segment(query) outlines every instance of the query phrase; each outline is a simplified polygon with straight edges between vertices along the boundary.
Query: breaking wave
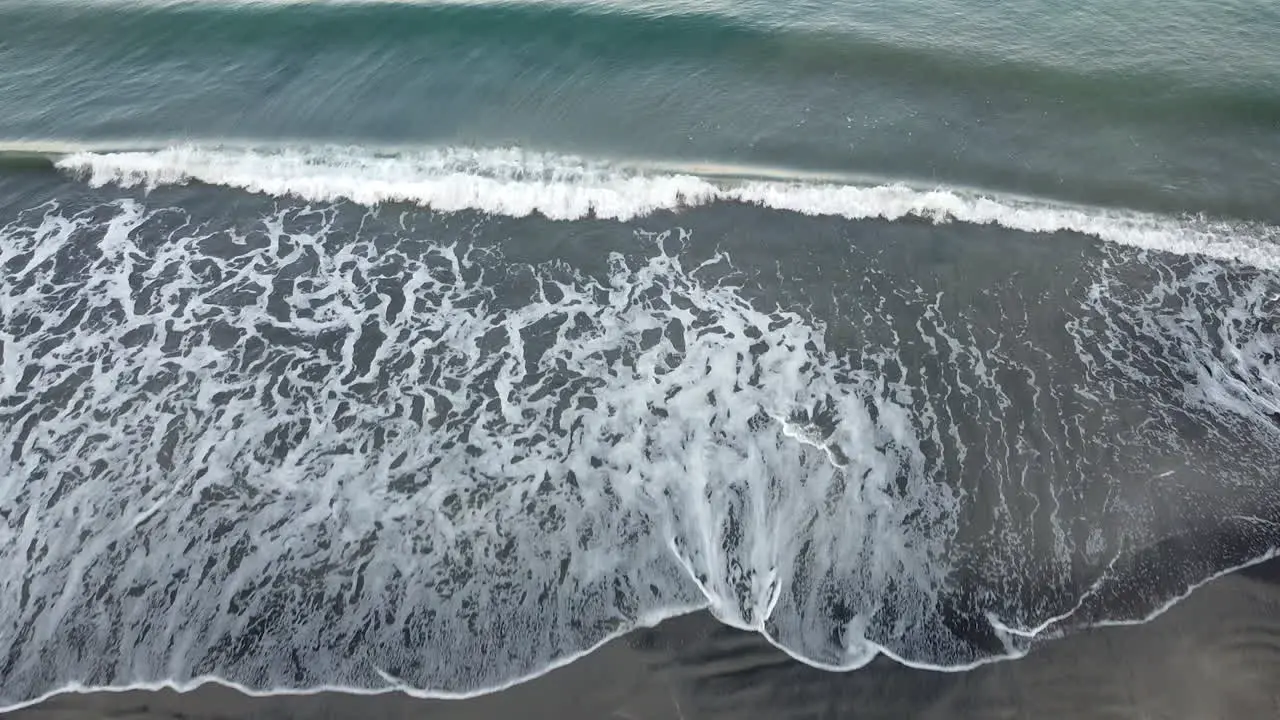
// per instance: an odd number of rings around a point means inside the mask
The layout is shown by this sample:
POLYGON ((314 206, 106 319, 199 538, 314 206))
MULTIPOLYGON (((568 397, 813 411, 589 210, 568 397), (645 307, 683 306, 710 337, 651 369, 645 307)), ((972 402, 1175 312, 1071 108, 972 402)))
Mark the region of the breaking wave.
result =
POLYGON ((895 220, 909 217, 934 222, 993 224, 1031 233, 1076 232, 1132 247, 1245 262, 1260 268, 1280 269, 1280 229, 1263 225, 1078 206, 953 188, 924 189, 901 183, 859 184, 854 179, 841 182, 788 180, 785 173, 772 172, 772 179, 758 179, 766 170, 717 166, 653 166, 617 164, 517 149, 448 148, 404 153, 377 153, 358 148, 260 149, 183 146, 151 151, 69 153, 56 159, 56 166, 97 186, 108 184, 149 187, 198 182, 314 201, 350 200, 361 204, 412 203, 444 212, 471 210, 516 217, 537 213, 551 219, 568 220, 590 217, 626 220, 663 210, 675 210, 720 202, 740 202, 811 215, 895 220))

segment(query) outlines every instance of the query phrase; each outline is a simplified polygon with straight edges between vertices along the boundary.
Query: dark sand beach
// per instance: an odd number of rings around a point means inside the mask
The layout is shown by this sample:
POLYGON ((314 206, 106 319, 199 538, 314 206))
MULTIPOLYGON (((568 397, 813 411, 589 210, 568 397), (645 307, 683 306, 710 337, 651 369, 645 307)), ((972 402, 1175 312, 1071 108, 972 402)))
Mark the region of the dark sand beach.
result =
POLYGON ((702 613, 672 620, 617 640, 584 659, 504 691, 468 700, 424 700, 397 693, 368 696, 337 694, 249 697, 226 687, 209 685, 182 694, 174 691, 67 694, 8 715, 13 720, 85 720, 100 718, 136 720, 221 719, 306 720, 538 718, 648 720, 834 718, 1208 720, 1280 718, 1280 562, 1273 561, 1215 580, 1149 624, 1095 629, 1040 645, 1022 660, 994 663, 968 672, 946 673, 910 669, 883 659, 852 673, 828 673, 796 663, 754 635, 727 628, 702 613))

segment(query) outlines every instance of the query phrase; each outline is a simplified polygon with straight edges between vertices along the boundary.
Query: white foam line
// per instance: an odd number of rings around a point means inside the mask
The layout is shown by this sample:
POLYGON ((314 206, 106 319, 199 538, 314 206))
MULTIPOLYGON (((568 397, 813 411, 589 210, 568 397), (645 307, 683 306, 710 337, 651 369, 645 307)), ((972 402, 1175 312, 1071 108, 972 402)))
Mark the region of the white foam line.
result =
MULTIPOLYGON (((1126 619, 1103 619, 1087 625, 1085 629, 1142 625, 1152 621, 1164 614, 1199 589, 1220 578, 1267 561, 1280 557, 1280 547, 1268 549, 1258 556, 1239 564, 1223 569, 1187 586, 1184 590, 1169 598, 1141 617, 1126 619)), ((1104 576, 1095 582, 1070 610, 1053 617, 1030 629, 1019 629, 1008 626, 993 617, 988 618, 997 630, 1031 639, 1038 638, 1047 630, 1072 616, 1107 578, 1104 576)), ((1257 520, 1266 524, 1265 520, 1257 520)))
MULTIPOLYGON (((591 654, 605 645, 638 629, 655 627, 661 622, 708 609, 708 604, 644 615, 634 626, 608 635, 587 649, 558 659, 540 670, 484 689, 463 693, 455 693, 416 689, 378 669, 378 674, 391 684, 384 688, 372 689, 334 685, 323 685, 304 688, 278 688, 259 690, 212 675, 204 675, 185 682, 163 681, 112 686, 88 686, 73 682, 26 701, 0 707, 0 715, 38 705, 60 695, 170 690, 180 693, 190 692, 208 684, 229 688, 249 697, 306 696, 328 693, 337 693, 359 696, 374 696, 399 693, 418 699, 464 700, 496 693, 541 677, 591 654)), ((838 665, 811 660, 777 642, 764 628, 764 619, 757 625, 746 625, 719 619, 722 623, 744 631, 757 633, 771 645, 796 661, 816 669, 832 672, 851 672, 864 668, 879 654, 907 668, 945 673, 963 673, 985 665, 1019 659, 1026 656, 1028 649, 982 658, 967 664, 946 666, 910 661, 873 642, 867 642, 875 650, 862 662, 850 665, 838 665)), ((1170 599, 1142 618, 1129 620, 1104 620, 1091 625, 1085 630, 1117 626, 1143 625, 1162 615, 1188 597, 1196 590, 1220 578, 1258 564, 1280 557, 1280 548, 1274 548, 1255 558, 1213 574, 1170 599)), ((997 626, 1001 629, 1026 637, 1036 637, 1046 626, 1031 634, 997 626)))
POLYGON ((1191 584, 1182 592, 1170 598, 1144 616, 1132 619, 1103 620, 1093 623, 1089 627, 1094 628, 1117 627, 1143 625, 1161 616, 1202 587, 1218 579, 1228 575, 1271 560, 1280 557, 1280 547, 1273 547, 1255 558, 1217 572, 1196 583, 1191 584))
POLYGON ((148 151, 105 152, 79 151, 60 156, 55 166, 97 186, 154 187, 198 182, 311 201, 349 201, 369 205, 404 201, 443 212, 470 210, 515 217, 539 214, 558 221, 591 217, 624 221, 663 210, 675 210, 719 202, 740 202, 804 214, 860 219, 919 219, 940 223, 992 224, 1029 233, 1075 232, 1134 248, 1236 261, 1267 270, 1280 269, 1280 227, 1081 206, 956 188, 921 189, 902 183, 867 185, 793 177, 785 180, 781 171, 711 165, 659 166, 622 165, 517 149, 442 148, 422 151, 380 152, 366 148, 330 147, 267 149, 181 145, 148 151))
MULTIPOLYGON (((755 630, 772 645, 797 661, 817 669, 839 672, 854 671, 866 666, 878 655, 882 655, 899 664, 913 669, 947 673, 963 673, 985 665, 1021 659, 1030 652, 1030 647, 1020 651, 1012 650, 1007 654, 984 657, 966 664, 948 666, 936 665, 908 660, 873 642, 868 642, 876 651, 867 660, 852 667, 847 667, 816 662, 805 658, 777 642, 761 628, 741 627, 746 630, 755 630)), ((1188 586, 1184 591, 1170 598, 1141 618, 1097 621, 1080 629, 1084 631, 1113 627, 1122 627, 1144 625, 1158 618, 1189 597, 1197 590, 1223 577, 1276 558, 1280 556, 1280 548, 1272 548, 1259 556, 1243 563, 1224 569, 1188 586)), ((1042 624, 1033 631, 1020 631, 997 622, 992 624, 995 629, 1030 639, 1037 639, 1044 630, 1057 621, 1069 617, 1069 613, 1042 624)), ((1045 639, 1054 640, 1057 636, 1051 636, 1045 639)))
POLYGON ((940 665, 920 662, 907 659, 873 641, 864 641, 873 649, 860 662, 841 665, 811 660, 787 647, 772 637, 763 627, 763 621, 758 627, 729 622, 724 623, 741 630, 755 632, 765 639, 770 645, 779 650, 797 662, 819 670, 830 672, 851 672, 859 670, 868 665, 881 655, 898 664, 911 669, 945 673, 964 673, 985 665, 1012 660, 1022 659, 1030 650, 1010 650, 1009 654, 983 657, 966 664, 950 665, 940 665))
POLYGON ((76 682, 69 683, 32 699, 5 706, 0 704, 0 716, 43 703, 57 696, 71 694, 146 692, 169 690, 180 693, 191 692, 205 685, 216 685, 228 688, 250 697, 301 696, 335 693, 359 696, 375 696, 397 693, 424 700, 465 700, 500 692, 540 677, 570 664, 593 653, 602 647, 636 630, 655 627, 662 622, 706 609, 706 604, 673 608, 641 615, 634 625, 607 635, 593 645, 579 652, 557 659, 538 671, 478 690, 469 692, 449 692, 417 689, 407 685, 378 668, 374 670, 390 684, 386 687, 374 689, 334 685, 321 685, 304 688, 284 688, 256 689, 213 675, 203 675, 184 682, 169 680, 118 685, 89 686, 76 682))

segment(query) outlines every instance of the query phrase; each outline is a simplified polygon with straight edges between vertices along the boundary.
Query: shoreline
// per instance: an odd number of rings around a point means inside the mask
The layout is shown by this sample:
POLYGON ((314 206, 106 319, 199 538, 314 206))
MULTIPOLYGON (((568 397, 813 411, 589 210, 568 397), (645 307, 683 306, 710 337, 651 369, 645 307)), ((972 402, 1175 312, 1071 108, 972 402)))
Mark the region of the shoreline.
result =
POLYGON ((817 670, 794 661, 755 634, 724 627, 704 612, 675 618, 613 640, 586 657, 508 689, 464 700, 419 699, 400 692, 365 695, 326 691, 309 694, 251 696, 211 682, 186 692, 133 690, 65 693, 4 715, 15 720, 86 720, 97 718, 220 720, 225 718, 318 719, 429 717, 450 720, 508 717, 641 720, 653 718, 733 718, 842 717, 857 712, 857 717, 1038 718, 1256 718, 1280 716, 1280 561, 1274 560, 1216 579, 1147 624, 1096 628, 1038 645, 1022 659, 994 663, 961 673, 915 670, 881 658, 860 670, 844 673, 817 670))

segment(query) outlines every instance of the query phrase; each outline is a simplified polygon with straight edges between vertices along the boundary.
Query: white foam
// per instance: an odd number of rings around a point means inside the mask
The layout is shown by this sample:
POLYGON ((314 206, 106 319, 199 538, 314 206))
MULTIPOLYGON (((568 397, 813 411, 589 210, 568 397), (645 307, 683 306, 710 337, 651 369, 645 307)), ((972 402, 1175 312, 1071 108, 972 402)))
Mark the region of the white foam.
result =
POLYGON ((202 675, 188 680, 169 679, 98 685, 89 685, 79 682, 69 682, 30 699, 6 705, 0 704, 0 715, 38 705, 57 696, 66 694, 117 693, 140 691, 152 692, 166 690, 182 693, 191 692, 205 685, 216 685, 232 689, 248 697, 305 696, 327 693, 339 693, 363 696, 374 696, 395 693, 421 699, 463 700, 499 692, 542 676, 585 657, 634 629, 655 627, 666 620, 695 612, 702 609, 701 605, 684 608, 673 608, 639 618, 635 626, 608 635, 594 645, 559 659, 531 674, 471 692, 452 693, 445 691, 419 688, 404 682, 386 673, 379 673, 386 686, 373 688, 335 684, 319 684, 303 688, 293 687, 254 687, 228 680, 215 674, 202 675))
MULTIPOLYGON (((708 605, 731 624, 763 630, 765 619, 788 617, 787 628, 821 627, 823 587, 791 582, 805 553, 833 559, 828 572, 859 583, 851 592, 871 604, 885 576, 911 591, 902 616, 927 629, 945 567, 916 556, 940 555, 946 534, 926 534, 922 521, 949 514, 950 490, 918 471, 897 502, 864 502, 920 456, 912 426, 881 426, 871 416, 894 417, 892 398, 875 396, 873 381, 824 348, 822 328, 791 312, 758 310, 723 280, 723 256, 688 269, 658 243, 651 258, 615 258, 603 279, 566 268, 483 262, 455 245, 398 243, 397 237, 329 232, 332 213, 282 213, 250 237, 198 228, 180 211, 150 212, 130 201, 71 216, 49 206, 0 231, 3 360, 37 372, 7 390, 23 418, 37 408, 41 423, 0 423, 0 507, 27 509, 0 520, 0 600, 14 620, 0 627, 0 646, 14 649, 0 704, 18 703, 63 687, 188 687, 212 677, 265 692, 292 686, 374 690, 407 685, 437 697, 487 692, 565 661, 638 624, 708 605), (820 402, 838 408, 832 441, 846 446, 849 468, 832 466, 828 451, 797 442, 772 417, 797 417, 820 402), (808 533, 805 552, 791 529, 815 511, 826 518, 808 533), (514 274, 526 283, 501 293, 497 286, 514 274), (392 313, 389 287, 386 278, 404 305, 392 313)), ((821 633, 779 640, 812 662, 871 657, 878 642, 850 635, 848 651, 821 633)), ((893 639, 907 656, 936 649, 903 631, 893 639)))
MULTIPOLYGON (((719 202, 742 202, 812 215, 895 220, 910 217, 931 221, 991 224, 1033 233, 1076 232, 1119 244, 1177 254, 1199 254, 1269 269, 1280 268, 1280 229, 1268 226, 1071 205, 954 188, 920 189, 899 182, 872 186, 826 182, 713 178, 674 166, 664 172, 659 166, 592 161, 577 157, 510 149, 446 148, 393 154, 348 147, 262 149, 184 146, 141 152, 75 152, 59 159, 56 165, 94 184, 153 187, 194 181, 316 201, 348 200, 364 204, 408 202, 446 212, 472 210, 517 217, 536 213, 561 221, 589 217, 627 220, 662 210, 673 210, 719 202)), ((756 175, 751 168, 739 168, 742 176, 756 175)), ((732 170, 717 165, 717 175, 732 170)))
MULTIPOLYGON (((49 203, 0 228, 0 393, 0 509, 13 509, 0 522, 0 602, 13 619, 0 627, 0 647, 13 650, 0 705, 73 688, 188 687, 210 679, 264 694, 298 689, 403 690, 439 698, 486 693, 568 661, 631 627, 703 606, 817 668, 852 669, 881 654, 920 668, 961 669, 994 659, 949 632, 939 617, 958 566, 995 557, 963 592, 1004 609, 993 626, 1008 656, 1019 656, 1045 628, 1046 609, 1022 600, 1077 564, 1071 537, 1036 536, 1045 513, 1011 515, 1003 493, 1053 504, 1051 524, 1150 531, 1146 519, 1094 508, 1070 490, 1129 468, 1091 459, 1084 443, 1109 442, 1110 432, 1055 436, 1064 415, 1051 400, 1082 382, 1048 376, 1072 358, 1047 355, 1032 373, 1017 352, 1036 338, 983 332, 933 294, 894 277, 889 294, 846 291, 854 314, 832 318, 883 340, 831 348, 823 320, 749 299, 727 257, 673 250, 669 237, 632 236, 590 272, 565 263, 519 264, 478 239, 413 228, 413 219, 340 209, 282 211, 243 226, 123 201, 73 214, 49 203), (967 512, 999 495, 995 531, 964 539, 967 512), (932 350, 906 363, 897 353, 921 342, 932 350), (1043 488, 1025 483, 1028 471, 1050 475, 1043 488), (1047 449, 1065 462, 1039 465, 1047 449)), ((1097 373, 1084 384, 1110 398, 1155 392, 1165 365, 1134 363, 1131 349, 1145 344, 1162 363, 1212 367, 1174 400, 1226 428, 1228 460, 1252 441, 1262 461, 1274 461, 1277 335, 1269 323, 1277 277, 1210 262, 1155 287, 1129 282, 1133 254, 1116 251, 1117 263, 1075 310, 1098 327, 1069 329, 1097 373)), ((501 183, 597 182, 617 171, 510 154, 448 153, 436 162, 501 183)), ((1158 440, 1181 462, 1178 477, 1196 475, 1197 453, 1173 430, 1129 445, 1140 456, 1158 440)), ((1210 456, 1198 475, 1228 486, 1265 465, 1243 461, 1234 478, 1210 456)), ((1072 398, 1073 413, 1106 420, 1113 407, 1072 398)), ((863 281, 889 276, 868 261, 856 268, 863 281)))

